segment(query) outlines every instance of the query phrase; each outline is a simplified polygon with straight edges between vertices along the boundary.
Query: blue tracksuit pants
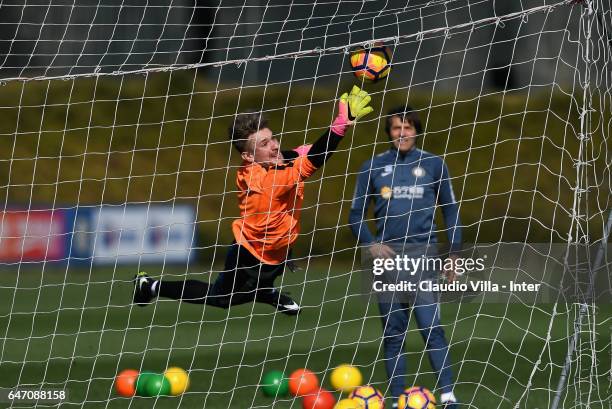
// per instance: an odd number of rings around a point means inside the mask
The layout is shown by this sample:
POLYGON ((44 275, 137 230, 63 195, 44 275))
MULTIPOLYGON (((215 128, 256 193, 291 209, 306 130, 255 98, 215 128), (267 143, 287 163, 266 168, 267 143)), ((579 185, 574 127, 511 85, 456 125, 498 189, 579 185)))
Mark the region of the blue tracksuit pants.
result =
MULTIPOLYGON (((390 389, 392 397, 397 397, 405 390, 405 377, 407 370, 407 360, 403 348, 406 338, 409 321, 409 315, 412 310, 425 345, 431 366, 437 375, 438 381, 437 386, 443 393, 453 391, 453 377, 450 365, 449 349, 443 329, 440 324, 440 309, 438 301, 432 297, 417 297, 412 305, 399 302, 379 302, 379 306, 382 317, 384 354, 386 371, 390 382, 390 389)), ((422 368, 415 368, 416 371, 422 368)))

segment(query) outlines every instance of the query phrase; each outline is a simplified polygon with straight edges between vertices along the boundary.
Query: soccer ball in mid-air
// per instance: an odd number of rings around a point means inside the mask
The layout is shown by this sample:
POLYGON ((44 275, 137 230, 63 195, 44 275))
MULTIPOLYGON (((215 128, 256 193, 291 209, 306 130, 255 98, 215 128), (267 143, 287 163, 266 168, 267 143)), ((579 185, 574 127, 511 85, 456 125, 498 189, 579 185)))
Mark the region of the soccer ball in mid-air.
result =
POLYGON ((380 391, 373 387, 368 385, 364 386, 361 386, 353 390, 349 397, 358 403, 359 407, 363 409, 384 409, 384 400, 383 396, 380 391))
POLYGON ((398 403, 398 409, 434 409, 436 404, 435 396, 426 388, 418 386, 414 386, 407 389, 399 396, 398 403))
POLYGON ((350 61, 353 72, 357 78, 372 81, 376 81, 385 77, 390 73, 391 54, 389 48, 380 43, 376 43, 373 48, 367 48, 359 47, 351 52, 350 61))

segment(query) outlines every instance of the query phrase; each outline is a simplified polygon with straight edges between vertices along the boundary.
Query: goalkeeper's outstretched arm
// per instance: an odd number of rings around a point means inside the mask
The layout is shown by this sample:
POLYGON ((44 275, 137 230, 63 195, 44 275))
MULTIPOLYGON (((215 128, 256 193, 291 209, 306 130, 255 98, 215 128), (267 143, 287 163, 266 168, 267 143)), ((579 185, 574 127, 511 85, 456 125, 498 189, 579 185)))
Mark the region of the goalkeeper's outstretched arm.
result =
POLYGON ((293 151, 287 152, 283 151, 283 156, 289 160, 294 159, 299 155, 306 153, 309 161, 317 168, 321 167, 329 158, 336 149, 349 126, 353 125, 356 121, 374 110, 369 105, 371 98, 366 91, 362 90, 354 85, 351 92, 343 94, 338 102, 339 111, 337 116, 329 129, 310 146, 306 145, 297 148, 293 151))

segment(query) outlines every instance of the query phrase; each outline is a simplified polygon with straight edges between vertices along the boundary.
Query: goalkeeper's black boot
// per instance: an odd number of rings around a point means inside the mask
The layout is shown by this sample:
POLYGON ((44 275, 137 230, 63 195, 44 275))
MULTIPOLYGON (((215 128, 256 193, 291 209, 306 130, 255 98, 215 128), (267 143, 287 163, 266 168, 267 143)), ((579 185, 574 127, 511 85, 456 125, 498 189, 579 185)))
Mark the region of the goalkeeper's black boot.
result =
POLYGON ((262 290, 258 290, 255 301, 271 305, 277 309, 278 311, 287 315, 296 315, 300 313, 301 309, 299 305, 291 298, 287 295, 282 293, 276 289, 266 289, 262 290))
POLYGON ((134 287, 133 302, 139 306, 143 307, 150 303, 152 299, 156 296, 152 288, 155 281, 148 276, 146 272, 139 272, 135 277, 133 281, 134 283, 134 287))

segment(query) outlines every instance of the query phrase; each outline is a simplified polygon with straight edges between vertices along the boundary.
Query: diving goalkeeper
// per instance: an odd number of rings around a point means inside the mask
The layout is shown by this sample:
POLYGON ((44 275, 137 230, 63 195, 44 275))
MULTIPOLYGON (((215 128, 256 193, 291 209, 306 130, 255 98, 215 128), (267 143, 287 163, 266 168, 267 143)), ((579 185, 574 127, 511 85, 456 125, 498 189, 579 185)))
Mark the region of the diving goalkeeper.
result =
POLYGON ((327 161, 342 139, 346 131, 353 123, 373 110, 369 105, 371 98, 366 92, 353 85, 351 92, 343 94, 338 102, 339 113, 328 130, 311 145, 305 145, 290 151, 281 151, 279 143, 263 117, 256 113, 238 114, 229 130, 229 138, 242 157, 243 163, 237 172, 236 182, 239 189, 238 198, 241 217, 233 222, 232 229, 234 240, 226 256, 224 269, 213 284, 197 280, 173 281, 155 280, 143 272, 135 276, 133 302, 143 307, 157 297, 165 297, 190 303, 211 305, 224 308, 253 301, 269 304, 281 312, 290 315, 297 315, 301 309, 294 300, 274 287, 274 280, 283 273, 290 250, 299 233, 299 224, 305 179, 311 176, 327 161))

